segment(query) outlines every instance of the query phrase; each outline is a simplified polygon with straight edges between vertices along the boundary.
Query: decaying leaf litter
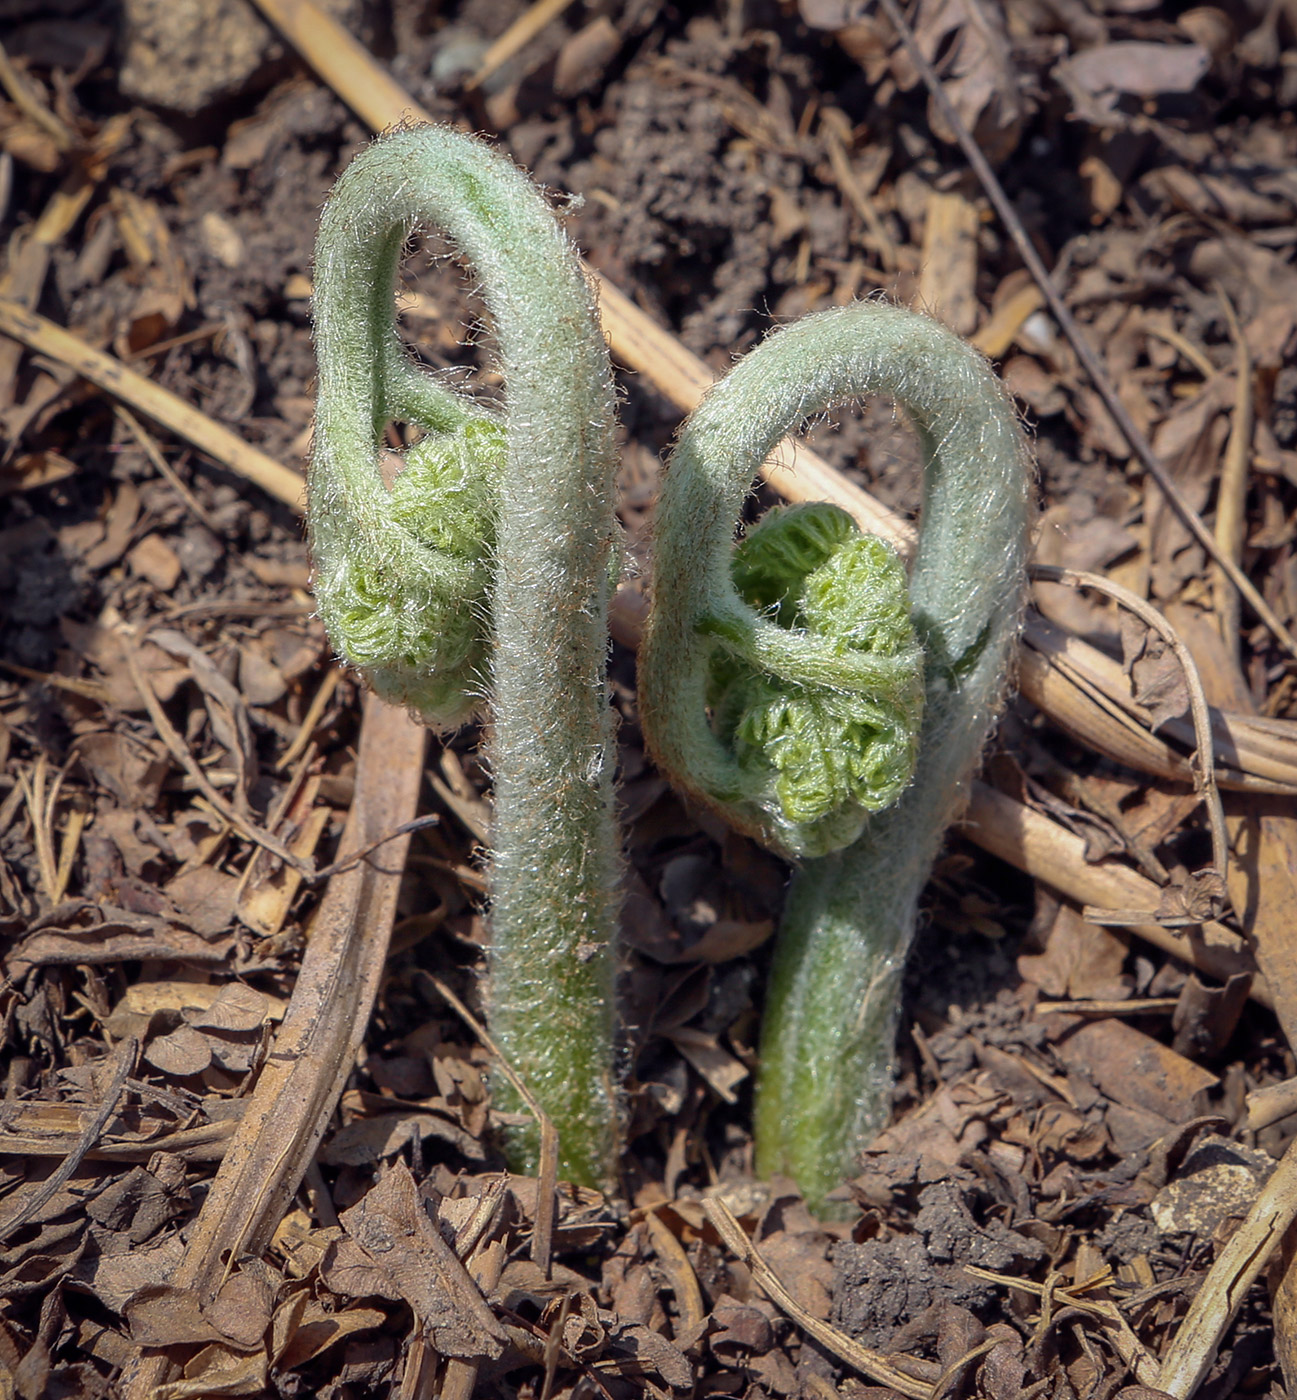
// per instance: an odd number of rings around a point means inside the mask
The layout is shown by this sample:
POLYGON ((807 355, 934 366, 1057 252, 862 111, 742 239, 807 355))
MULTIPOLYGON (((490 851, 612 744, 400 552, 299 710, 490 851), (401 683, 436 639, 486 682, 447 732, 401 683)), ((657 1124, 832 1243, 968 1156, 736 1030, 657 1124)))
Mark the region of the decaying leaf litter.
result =
MULTIPOLYGON (((207 41, 138 0, 115 13, 14 8, 0 73, 8 251, 0 304, 5 587, 0 889, 6 938, 0 1365, 13 1394, 690 1394, 1279 1395, 1291 1370, 1290 1165, 1274 1170, 1291 1137, 1293 856, 1292 514, 1297 445, 1292 248, 1296 21, 1287 8, 920 2, 907 46, 885 6, 512 6, 336 8, 379 67, 313 16, 297 36, 313 68, 287 56, 301 6, 264 5, 289 42, 239 4, 211 6, 207 41), (602 282, 606 327, 624 375, 623 520, 639 557, 660 453, 703 386, 775 321, 878 290, 940 316, 994 357, 1034 427, 1041 477, 1040 564, 1101 574, 1159 608, 1194 659, 1208 703, 1229 850, 1228 901, 1201 876, 1212 858, 1182 666, 1155 636, 1092 590, 1038 583, 1012 706, 929 893, 894 1125, 862 1162, 845 1224, 815 1222, 784 1185, 750 1181, 747 1098, 764 953, 785 880, 779 862, 679 805, 643 758, 633 709, 637 582, 624 584, 613 675, 629 859, 624 992, 630 1035, 624 1197, 610 1201, 500 1174, 488 1084, 498 1072, 475 1019, 483 937, 477 857, 490 808, 472 734, 429 746, 403 717, 362 702, 312 620, 294 477, 310 432, 309 250, 319 198, 370 130, 419 110, 487 132, 554 189, 584 197, 569 226, 602 282), (971 130, 1133 425, 1216 540, 1218 559, 1166 503, 954 142, 971 130), (1259 589, 1270 625, 1229 584, 1231 562, 1259 589)), ((805 482, 905 539, 915 480, 912 448, 887 407, 869 406, 769 473, 770 497, 805 482)), ((451 262, 411 258, 406 324, 417 353, 495 393, 488 348, 462 344, 478 315, 451 262)))

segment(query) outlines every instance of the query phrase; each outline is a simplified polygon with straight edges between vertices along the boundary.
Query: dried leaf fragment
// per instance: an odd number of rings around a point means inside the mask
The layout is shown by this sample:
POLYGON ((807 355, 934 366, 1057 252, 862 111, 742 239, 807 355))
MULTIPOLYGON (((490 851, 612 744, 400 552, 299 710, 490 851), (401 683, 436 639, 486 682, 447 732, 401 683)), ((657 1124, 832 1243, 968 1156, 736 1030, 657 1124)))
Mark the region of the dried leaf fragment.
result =
POLYGON ((1135 616, 1123 612, 1120 621, 1124 666, 1132 681, 1135 701, 1149 711, 1153 733, 1163 724, 1186 713, 1189 709, 1190 699, 1183 668, 1170 646, 1135 616))
POLYGON ((172 1347, 195 1342, 217 1342, 244 1352, 260 1349, 270 1321, 273 1295, 269 1282, 254 1272, 242 1271, 229 1277, 210 1306, 203 1307, 195 1291, 161 1283, 144 1287, 130 1299, 124 1310, 133 1339, 142 1346, 172 1347))
POLYGON ((1059 65, 1060 81, 1064 77, 1088 94, 1118 93, 1147 98, 1192 91, 1210 66, 1210 54, 1198 44, 1172 44, 1127 40, 1098 45, 1074 55, 1059 65))
POLYGON ((341 1223, 376 1272, 413 1310, 441 1355, 462 1358, 499 1358, 507 1340, 481 1293, 428 1214, 410 1170, 402 1162, 389 1171, 359 1203, 341 1215, 341 1223))
POLYGON ((305 1365, 336 1343, 357 1332, 383 1326, 387 1315, 375 1308, 349 1307, 337 1312, 327 1312, 320 1302, 303 1289, 296 1292, 276 1309, 273 1321, 273 1362, 279 1371, 290 1371, 305 1365))

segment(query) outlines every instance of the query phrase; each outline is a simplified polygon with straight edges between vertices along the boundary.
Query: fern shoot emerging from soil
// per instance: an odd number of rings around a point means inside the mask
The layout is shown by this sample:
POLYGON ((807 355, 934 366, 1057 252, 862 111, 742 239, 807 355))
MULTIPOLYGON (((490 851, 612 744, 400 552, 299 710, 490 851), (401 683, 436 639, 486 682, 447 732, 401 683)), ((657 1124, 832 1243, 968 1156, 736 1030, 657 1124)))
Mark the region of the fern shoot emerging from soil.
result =
MULTIPOLYGON (((494 1036, 558 1128, 564 1176, 600 1187, 612 1180, 617 1136, 612 1041, 619 856, 612 802, 611 721, 605 679, 609 577, 616 550, 614 400, 608 357, 592 296, 574 251, 541 194, 514 165, 481 142, 447 128, 427 126, 386 135, 357 157, 338 181, 322 216, 316 251, 314 315, 319 371, 316 441, 308 479, 317 604, 335 645, 386 699, 412 706, 434 726, 456 725, 487 701, 494 805, 490 878, 492 939, 489 1017, 494 1036), (501 419, 412 364, 395 334, 394 285, 402 249, 414 230, 427 225, 443 229, 475 272, 492 320, 507 390, 501 419), (392 420, 422 429, 389 490, 380 472, 381 435, 392 420)), ((510 1144, 515 1164, 535 1165, 536 1131, 519 1128, 510 1144)))
POLYGON ((1031 473, 1021 429, 998 380, 977 352, 924 316, 875 302, 814 315, 776 333, 737 364, 690 417, 668 466, 656 522, 652 608, 640 659, 640 704, 646 739, 659 764, 682 789, 800 865, 778 935, 763 1028, 755 1115, 758 1172, 788 1173, 815 1207, 849 1175, 855 1152, 887 1121, 900 982, 921 891, 1002 696, 1022 603, 1031 473), (735 549, 734 526, 759 465, 782 438, 809 417, 872 392, 894 396, 913 420, 925 462, 922 532, 905 599, 904 571, 887 546, 858 535, 843 514, 825 506, 793 507, 762 523, 735 549))

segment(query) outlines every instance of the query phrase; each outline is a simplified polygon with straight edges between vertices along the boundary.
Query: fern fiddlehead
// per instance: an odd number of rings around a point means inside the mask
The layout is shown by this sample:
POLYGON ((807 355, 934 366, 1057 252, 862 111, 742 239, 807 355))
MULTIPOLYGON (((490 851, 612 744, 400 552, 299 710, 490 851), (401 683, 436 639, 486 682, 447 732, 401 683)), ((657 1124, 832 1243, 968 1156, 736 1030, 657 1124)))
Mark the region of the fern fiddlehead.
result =
POLYGON ((927 318, 877 302, 813 315, 770 336, 709 393, 686 425, 667 469, 656 518, 652 607, 640 660, 640 706, 649 747, 673 781, 737 826, 803 863, 794 878, 776 945, 762 1035, 756 1114, 757 1169, 791 1174, 816 1206, 845 1178, 854 1152, 886 1118, 899 983, 923 884, 1000 700, 1021 606, 1031 472, 1017 419, 997 380, 979 354, 927 318), (734 525, 759 464, 783 436, 808 418, 870 392, 893 395, 913 420, 925 462, 922 534, 903 603, 899 565, 881 543, 864 544, 821 507, 793 508, 768 528, 788 536, 763 549, 761 525, 734 551, 734 525), (871 551, 878 561, 876 578, 860 563, 871 551), (836 606, 817 613, 817 599, 828 594, 836 606), (920 647, 902 624, 907 610, 920 647))
MULTIPOLYGON (((609 363, 592 296, 574 251, 544 199, 521 171, 479 141, 441 126, 395 132, 367 148, 342 175, 324 210, 317 242, 314 311, 319 370, 316 438, 309 476, 309 513, 317 603, 336 647, 388 699, 414 707, 434 725, 454 725, 488 702, 493 789, 490 1019, 494 1035, 559 1129, 563 1171, 573 1179, 603 1186, 613 1174, 616 1116, 612 1077, 613 980, 619 862, 612 802, 611 722, 604 679, 609 575, 618 540, 614 511, 614 406, 609 363), (506 388, 506 411, 497 417, 416 367, 401 348, 394 326, 394 282, 402 249, 411 232, 429 224, 444 230, 478 277, 495 332, 506 388), (381 434, 392 419, 418 425, 424 436, 406 451, 390 491, 380 472, 381 434)), ((533 1130, 519 1129, 513 1141, 515 1162, 533 1164, 538 1143, 533 1130)))

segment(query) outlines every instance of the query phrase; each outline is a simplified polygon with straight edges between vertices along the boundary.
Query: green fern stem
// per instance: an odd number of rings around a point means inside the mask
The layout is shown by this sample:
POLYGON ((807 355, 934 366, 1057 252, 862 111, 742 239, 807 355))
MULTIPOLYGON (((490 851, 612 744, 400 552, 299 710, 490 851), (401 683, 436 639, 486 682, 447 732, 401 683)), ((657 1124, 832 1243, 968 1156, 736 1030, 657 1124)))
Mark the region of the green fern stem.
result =
MULTIPOLYGON (((492 944, 489 1017, 494 1037, 558 1128, 564 1176, 601 1187, 613 1179, 616 1139, 612 1036, 619 855, 612 800, 611 722, 605 675, 608 581, 618 539, 613 507, 616 463, 611 371, 591 292, 574 251, 545 201, 523 173, 483 143, 447 128, 428 125, 380 138, 344 172, 325 208, 317 244, 314 312, 320 373, 316 441, 310 472, 310 523, 319 608, 336 646, 389 699, 414 706, 433 724, 457 724, 489 697, 494 806, 490 879, 492 944), (416 227, 443 229, 477 275, 494 328, 508 398, 503 421, 411 364, 394 331, 394 282, 403 245, 416 227), (381 435, 392 419, 423 429, 389 491, 380 474, 381 435)), ((539 1134, 523 1127, 510 1140, 514 1164, 534 1168, 539 1134)))
MULTIPOLYGON (((868 302, 810 317, 771 336, 710 393, 687 424, 667 471, 656 524, 653 611, 641 658, 640 691, 646 734, 659 761, 682 787, 776 849, 806 860, 794 878, 774 956, 762 1037, 755 1126, 758 1171, 791 1175, 814 1206, 845 1179, 857 1149, 885 1122, 892 1079, 899 979, 913 934, 918 898, 1001 698, 1021 608, 1031 474, 1020 427, 1000 384, 979 354, 925 316, 868 302), (780 439, 806 418, 871 392, 891 395, 908 411, 925 461, 922 535, 909 579, 910 607, 924 656, 922 718, 913 780, 889 809, 831 823, 799 823, 780 798, 777 781, 756 790, 714 704, 716 618, 728 619, 728 636, 762 630, 768 643, 745 654, 770 685, 789 684, 789 657, 806 652, 794 684, 811 675, 826 697, 848 697, 855 682, 804 625, 804 601, 789 630, 775 614, 753 612, 761 587, 744 581, 732 555, 733 526, 757 467, 780 439)), ((838 768, 861 734, 843 728, 818 735, 838 768)), ((882 656, 874 679, 887 699, 892 656, 882 656)), ((870 668, 869 658, 847 655, 859 673, 870 668)))

